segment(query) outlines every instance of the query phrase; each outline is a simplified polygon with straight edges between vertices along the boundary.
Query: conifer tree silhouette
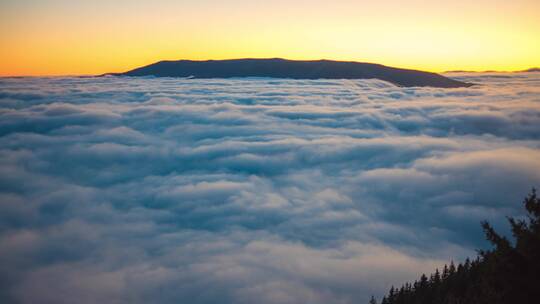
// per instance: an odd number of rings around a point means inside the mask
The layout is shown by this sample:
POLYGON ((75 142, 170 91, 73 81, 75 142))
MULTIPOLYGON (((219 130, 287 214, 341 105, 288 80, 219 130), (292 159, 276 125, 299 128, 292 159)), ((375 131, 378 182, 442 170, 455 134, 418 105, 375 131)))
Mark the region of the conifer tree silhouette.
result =
POLYGON ((400 288, 392 287, 387 295, 382 298, 381 304, 512 304, 535 304, 540 303, 540 201, 534 188, 523 202, 526 213, 526 217, 518 219, 508 216, 508 221, 511 227, 513 241, 499 234, 494 229, 487 221, 481 223, 487 240, 492 244, 493 250, 478 250, 478 256, 473 260, 467 259, 456 266, 453 261, 443 267, 440 273, 438 268, 429 277, 424 274, 412 284, 406 283, 400 288))

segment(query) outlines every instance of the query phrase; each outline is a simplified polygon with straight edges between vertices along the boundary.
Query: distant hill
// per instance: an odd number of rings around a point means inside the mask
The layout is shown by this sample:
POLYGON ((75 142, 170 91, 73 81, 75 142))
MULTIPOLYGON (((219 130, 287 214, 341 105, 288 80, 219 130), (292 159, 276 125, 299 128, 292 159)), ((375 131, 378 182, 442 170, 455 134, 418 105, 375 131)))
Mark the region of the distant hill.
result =
POLYGON ((466 70, 451 70, 443 72, 444 73, 514 73, 533 72, 540 72, 540 68, 536 67, 535 67, 524 70, 509 71, 499 70, 486 70, 482 71, 466 70))
POLYGON ((466 87, 473 85, 445 77, 439 74, 414 70, 395 68, 377 64, 323 60, 311 61, 298 61, 275 58, 273 59, 245 59, 223 60, 193 61, 189 60, 169 61, 162 61, 123 73, 111 73, 106 75, 127 76, 185 77, 202 78, 264 77, 299 79, 378 79, 392 83, 396 85, 405 87, 420 86, 426 86, 448 88, 466 87))

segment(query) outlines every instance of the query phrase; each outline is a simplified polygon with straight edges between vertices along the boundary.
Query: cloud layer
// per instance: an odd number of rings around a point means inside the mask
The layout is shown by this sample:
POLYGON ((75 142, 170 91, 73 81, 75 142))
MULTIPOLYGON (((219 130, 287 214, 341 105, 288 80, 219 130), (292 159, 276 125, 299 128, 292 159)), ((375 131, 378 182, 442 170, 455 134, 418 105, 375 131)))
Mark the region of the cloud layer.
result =
POLYGON ((309 81, 270 79, 197 80, 140 78, 0 78, 0 300, 17 303, 356 303, 384 293, 391 285, 413 279, 451 259, 463 259, 485 244, 478 222, 487 219, 503 230, 505 215, 520 214, 519 200, 533 186, 540 186, 540 73, 515 74, 455 74, 450 76, 480 85, 462 89, 400 88, 378 80, 309 81))

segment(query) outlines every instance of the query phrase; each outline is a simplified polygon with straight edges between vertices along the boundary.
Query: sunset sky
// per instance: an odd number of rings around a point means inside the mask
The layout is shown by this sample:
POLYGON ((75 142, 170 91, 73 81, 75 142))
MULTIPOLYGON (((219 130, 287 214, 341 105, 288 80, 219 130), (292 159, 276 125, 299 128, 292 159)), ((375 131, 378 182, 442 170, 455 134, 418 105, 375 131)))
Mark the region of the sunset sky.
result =
POLYGON ((0 75, 74 75, 124 71, 160 60, 189 59, 211 59, 281 57, 291 59, 327 59, 360 61, 439 72, 447 70, 520 70, 540 65, 540 0, 481 0, 472 2, 467 0, 446 1, 396 0, 366 1, 339 0, 263 1, 234 0, 230 1, 203 0, 193 1, 153 0, 104 0, 82 1, 58 0, 0 0, 0 75))

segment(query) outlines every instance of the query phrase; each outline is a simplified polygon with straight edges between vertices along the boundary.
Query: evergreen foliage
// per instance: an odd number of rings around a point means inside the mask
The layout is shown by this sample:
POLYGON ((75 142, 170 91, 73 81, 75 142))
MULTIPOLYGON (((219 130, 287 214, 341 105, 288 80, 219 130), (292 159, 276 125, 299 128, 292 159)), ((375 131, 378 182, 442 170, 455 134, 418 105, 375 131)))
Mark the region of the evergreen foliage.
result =
POLYGON ((527 218, 523 220, 509 217, 508 220, 511 226, 514 242, 498 234, 488 222, 482 222, 482 226, 487 239, 493 244, 492 250, 480 250, 478 256, 473 260, 468 260, 455 266, 453 262, 443 267, 440 273, 438 269, 428 277, 424 274, 412 284, 408 283, 399 288, 392 287, 387 295, 382 299, 381 304, 502 304, 518 304, 540 303, 540 201, 534 188, 524 201, 524 206, 527 213, 527 218))

